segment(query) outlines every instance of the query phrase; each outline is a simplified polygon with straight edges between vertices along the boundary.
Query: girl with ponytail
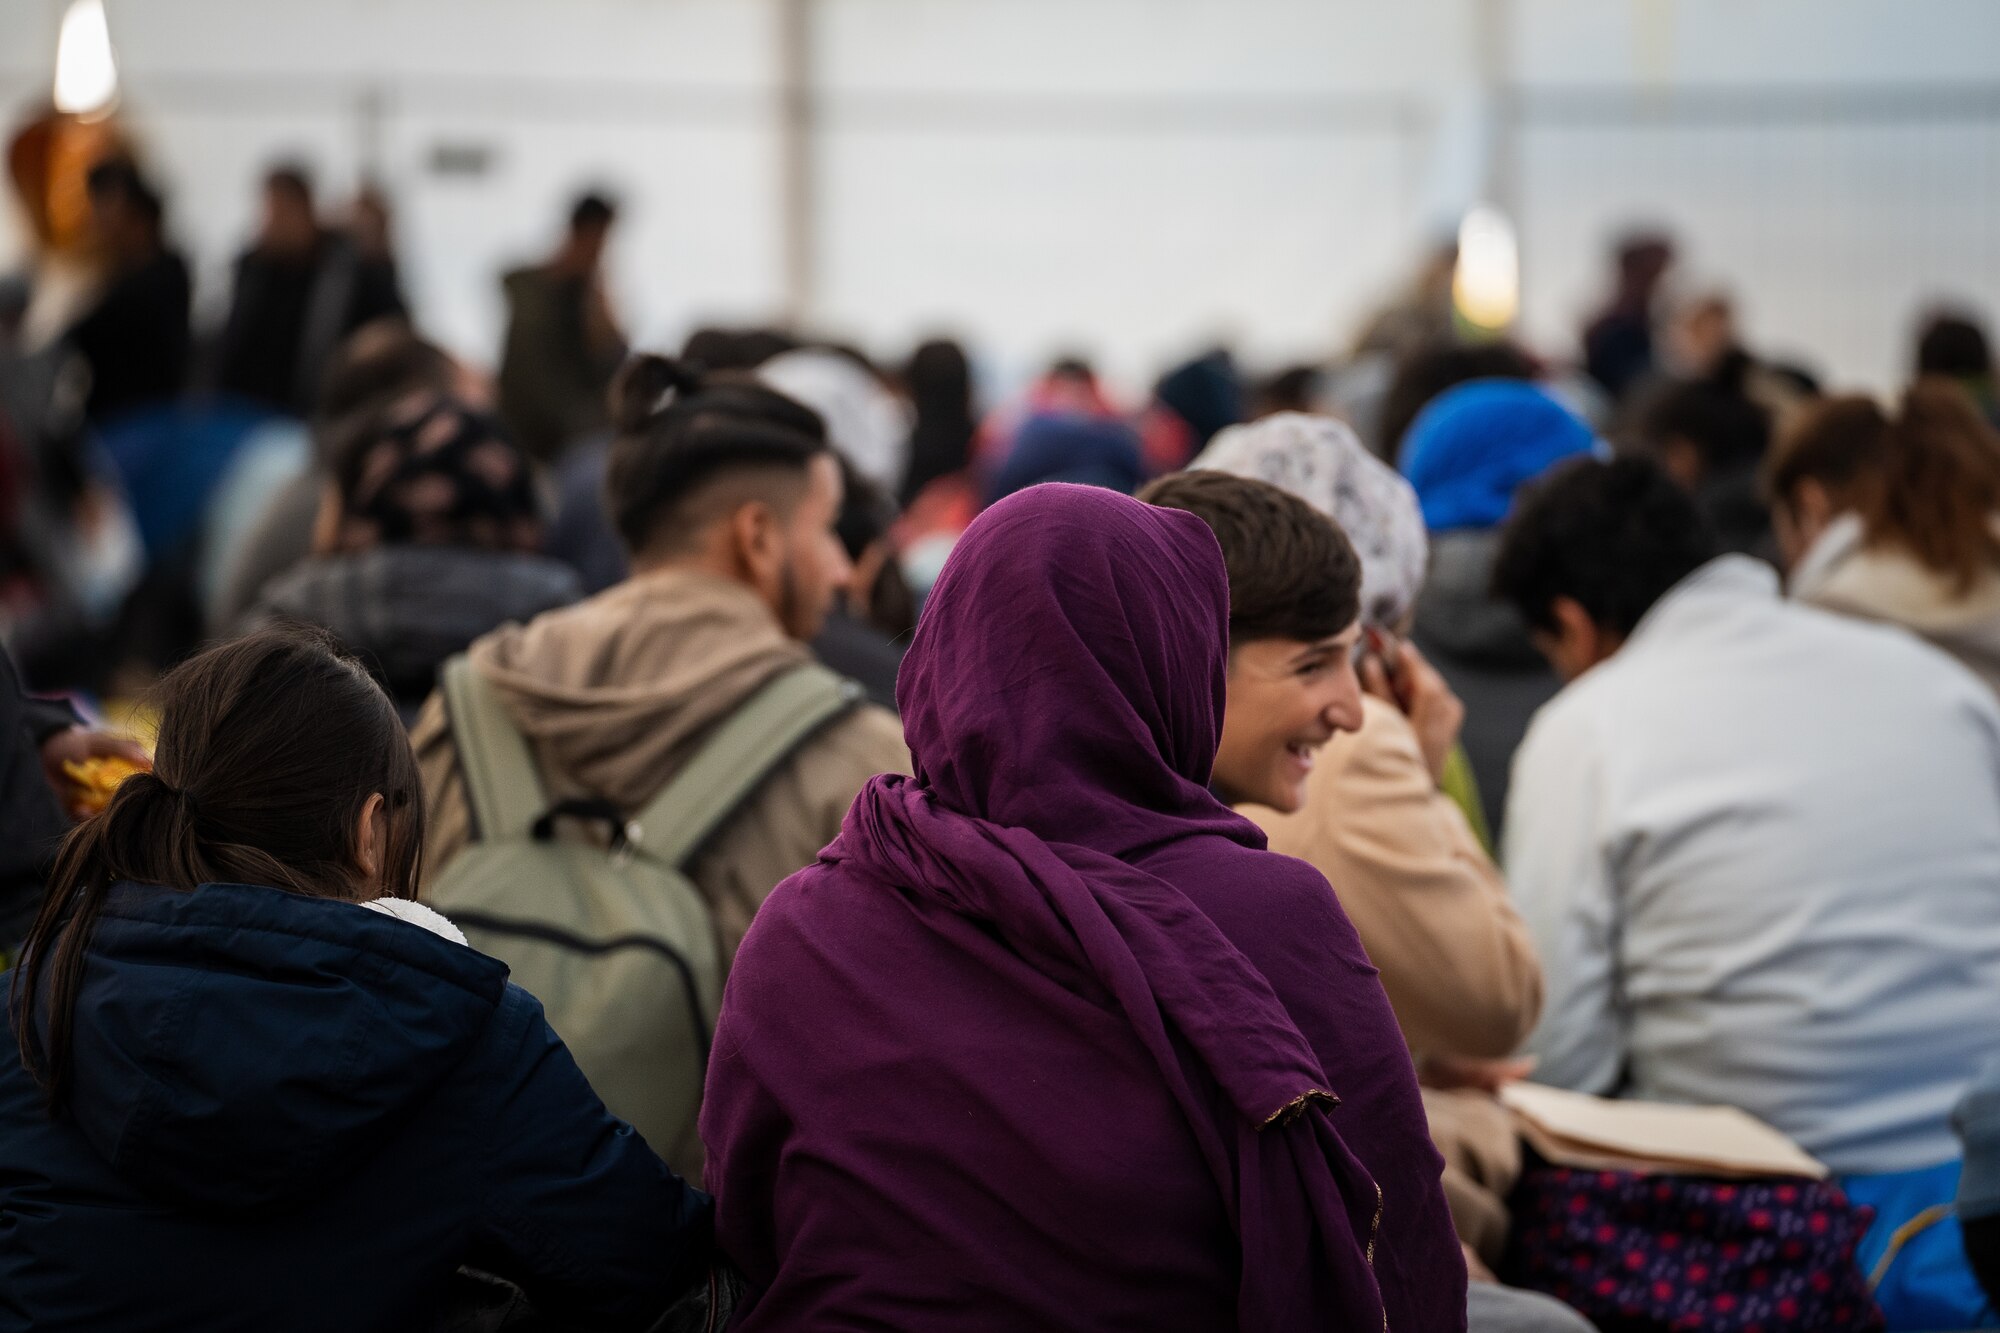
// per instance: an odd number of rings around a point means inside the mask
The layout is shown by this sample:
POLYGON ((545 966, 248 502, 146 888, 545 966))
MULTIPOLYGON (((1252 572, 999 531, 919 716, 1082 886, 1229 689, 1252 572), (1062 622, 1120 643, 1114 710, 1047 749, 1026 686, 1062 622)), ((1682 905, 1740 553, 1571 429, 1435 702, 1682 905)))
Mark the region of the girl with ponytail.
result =
POLYGON ((1765 464, 1764 485, 1793 597, 1837 612, 1902 625, 1955 656, 2000 691, 2000 440, 1961 389, 1950 382, 1929 378, 1910 387, 1892 414, 1864 395, 1829 398, 1806 410, 1776 442, 1765 464))
POLYGON ((364 669, 319 631, 277 628, 206 651, 165 678, 154 772, 134 775, 66 840, 18 968, 5 981, 11 1040, 0 1070, 0 1327, 367 1329, 421 1327, 442 1308, 453 1273, 467 1259, 522 1286, 537 1304, 599 1327, 646 1327, 704 1267, 709 1200, 674 1177, 628 1126, 608 1115, 531 998, 439 915, 413 902, 425 821, 416 764, 394 707, 364 669))

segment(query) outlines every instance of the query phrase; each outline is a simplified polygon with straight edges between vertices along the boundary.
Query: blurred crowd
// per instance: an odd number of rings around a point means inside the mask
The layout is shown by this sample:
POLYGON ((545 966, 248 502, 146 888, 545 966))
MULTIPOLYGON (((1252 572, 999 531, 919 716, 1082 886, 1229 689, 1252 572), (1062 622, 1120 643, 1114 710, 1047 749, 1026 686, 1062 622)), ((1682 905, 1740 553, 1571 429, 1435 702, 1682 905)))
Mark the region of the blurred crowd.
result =
POLYGON ((630 348, 605 274, 620 207, 607 191, 574 200, 546 257, 500 276, 508 321, 489 368, 431 342, 399 279, 386 199, 368 189, 333 219, 303 166, 273 168, 219 327, 200 330, 163 194, 136 161, 114 153, 88 170, 84 282, 15 282, 0 318, 0 637, 5 644, 0 946, 14 956, 0 1110, 0 1327, 691 1327, 822 1328, 1948 1329, 2000 1323, 2000 862, 2000 384, 1977 310, 1915 311, 1906 384, 1879 398, 1751 345, 1728 293, 1685 288, 1670 235, 1623 237, 1573 348, 1532 347, 1458 309, 1448 246, 1324 360, 1248 369, 1229 347, 1202 349, 1129 400, 1077 349, 1009 387, 949 336, 887 356, 801 328, 701 327, 668 355, 630 348), (1562 1156, 1521 1126, 1522 1082, 1627 1103, 1735 1108, 1783 1138, 1812 1172, 1731 1163, 1715 1144, 1562 1156))

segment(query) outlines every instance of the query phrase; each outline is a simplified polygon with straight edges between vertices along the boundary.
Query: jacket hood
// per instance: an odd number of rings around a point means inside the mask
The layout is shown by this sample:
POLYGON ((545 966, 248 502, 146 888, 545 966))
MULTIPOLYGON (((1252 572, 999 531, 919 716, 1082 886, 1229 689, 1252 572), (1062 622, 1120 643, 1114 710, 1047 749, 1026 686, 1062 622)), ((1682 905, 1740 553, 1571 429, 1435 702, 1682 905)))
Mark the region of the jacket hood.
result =
POLYGON ((1513 607, 1492 597, 1489 588, 1501 538, 1500 530, 1462 530, 1432 534, 1429 571, 1417 605, 1414 634, 1425 646, 1441 649, 1469 663, 1506 670, 1544 670, 1547 663, 1530 640, 1527 625, 1513 607))
POLYGON ((481 636, 510 621, 525 622, 546 611, 575 602, 583 593, 574 570, 540 555, 459 547, 401 545, 307 560, 268 584, 260 597, 260 614, 292 617, 325 627, 376 669, 398 699, 421 701, 433 687, 439 665, 481 636))
POLYGON ((746 585, 710 574, 678 570, 636 576, 574 606, 547 613, 527 625, 508 625, 476 643, 469 654, 474 667, 492 684, 513 721, 532 742, 545 771, 557 773, 629 811, 641 807, 687 761, 708 731, 774 675, 811 660, 806 646, 786 636, 769 610, 746 585))
POLYGON ((114 887, 94 934, 76 1007, 69 1112, 95 1152, 147 1195, 193 1210, 228 1213, 280 1210, 307 1202, 366 1159, 474 1047, 506 991, 506 965, 411 924, 348 902, 311 898, 267 886, 205 885, 192 892, 121 884, 114 887))

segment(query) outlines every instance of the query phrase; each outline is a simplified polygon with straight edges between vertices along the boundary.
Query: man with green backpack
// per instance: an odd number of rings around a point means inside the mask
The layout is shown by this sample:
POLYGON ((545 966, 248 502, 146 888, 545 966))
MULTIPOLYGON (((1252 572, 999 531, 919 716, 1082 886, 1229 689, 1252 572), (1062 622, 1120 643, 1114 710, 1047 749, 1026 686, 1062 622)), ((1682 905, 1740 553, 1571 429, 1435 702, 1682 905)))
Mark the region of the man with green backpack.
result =
POLYGON ((861 701, 859 688, 815 663, 805 647, 850 571, 832 523, 840 508, 840 471, 817 415, 748 379, 710 378, 652 356, 628 366, 614 392, 619 419, 607 466, 606 506, 631 556, 632 576, 591 599, 491 633, 446 667, 413 732, 430 811, 423 894, 536 995, 600 1095, 687 1178, 700 1179, 701 1149, 695 1128, 708 1040, 728 963, 764 896, 833 838, 854 795, 874 773, 908 770, 899 724, 889 712, 861 701))

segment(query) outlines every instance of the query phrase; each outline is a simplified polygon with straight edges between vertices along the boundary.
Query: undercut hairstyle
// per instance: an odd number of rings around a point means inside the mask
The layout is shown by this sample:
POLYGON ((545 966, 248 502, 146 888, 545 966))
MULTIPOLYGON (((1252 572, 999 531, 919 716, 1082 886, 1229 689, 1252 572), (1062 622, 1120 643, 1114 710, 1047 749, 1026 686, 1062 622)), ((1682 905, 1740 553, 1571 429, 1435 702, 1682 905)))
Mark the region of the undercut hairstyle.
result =
POLYGON ((1626 637, 1663 594, 1717 554, 1716 542, 1689 496, 1654 462, 1637 457, 1608 462, 1582 457, 1556 468, 1547 478, 1525 490, 1504 532, 1492 579, 1492 595, 1516 608, 1530 626, 1549 633, 1557 630, 1554 603, 1563 596, 1576 601, 1599 627, 1626 637))
POLYGON ((2000 440, 1963 389, 1953 380, 1931 377, 1908 388, 1893 417, 1866 395, 1830 397, 1802 413, 1776 444, 1765 466, 1764 487, 1769 503, 1790 509, 1805 481, 1818 482, 1837 509, 1859 516, 1867 544, 1898 548, 1966 594, 2000 558, 2000 536, 1994 532, 1993 515, 2000 510, 2000 440))
POLYGON ((707 375, 684 363, 649 354, 628 361, 611 388, 614 432, 607 459, 605 506, 630 556, 672 554, 688 549, 713 522, 743 504, 760 498, 787 512, 803 494, 810 460, 832 452, 823 421, 815 411, 739 372, 707 375))
POLYGON ((1208 525, 1219 542, 1227 570, 1230 595, 1230 641, 1233 648, 1254 640, 1282 638, 1312 643, 1341 633, 1358 619, 1361 568, 1353 547, 1337 524, 1305 501, 1271 484, 1216 471, 1202 470, 1162 477, 1142 489, 1136 497, 1147 503, 1193 513, 1208 525))

